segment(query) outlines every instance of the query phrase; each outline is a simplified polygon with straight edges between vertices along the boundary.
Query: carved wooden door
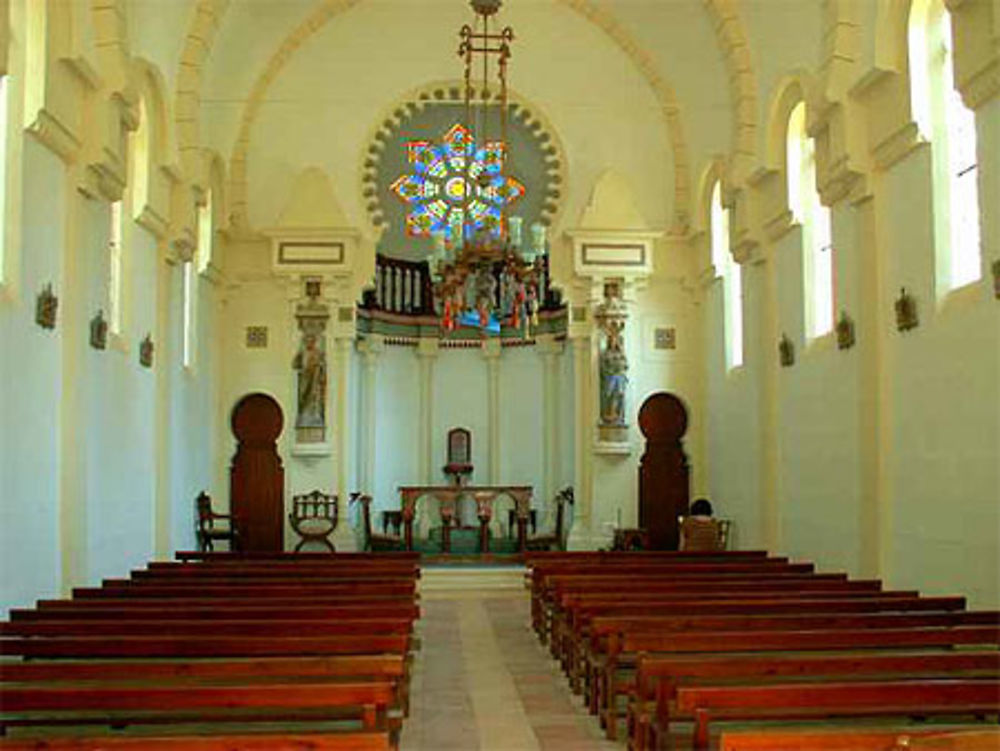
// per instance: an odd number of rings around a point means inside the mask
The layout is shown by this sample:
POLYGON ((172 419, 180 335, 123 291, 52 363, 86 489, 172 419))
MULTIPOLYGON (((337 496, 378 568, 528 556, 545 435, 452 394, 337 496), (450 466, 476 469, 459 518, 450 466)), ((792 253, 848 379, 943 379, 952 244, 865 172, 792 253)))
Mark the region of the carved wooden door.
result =
POLYGON ((639 466, 640 526, 647 531, 652 549, 677 549, 679 542, 678 516, 687 512, 689 500, 689 469, 681 441, 687 426, 687 411, 679 397, 666 392, 659 392, 647 398, 640 409, 638 419, 640 429, 646 439, 646 447, 639 466))
POLYGON ((282 462, 277 452, 276 441, 282 431, 283 419, 281 408, 272 397, 260 393, 244 396, 234 408, 231 417, 231 427, 238 444, 231 466, 231 506, 243 551, 262 551, 275 552, 283 550, 284 509, 283 496, 284 483, 282 462))

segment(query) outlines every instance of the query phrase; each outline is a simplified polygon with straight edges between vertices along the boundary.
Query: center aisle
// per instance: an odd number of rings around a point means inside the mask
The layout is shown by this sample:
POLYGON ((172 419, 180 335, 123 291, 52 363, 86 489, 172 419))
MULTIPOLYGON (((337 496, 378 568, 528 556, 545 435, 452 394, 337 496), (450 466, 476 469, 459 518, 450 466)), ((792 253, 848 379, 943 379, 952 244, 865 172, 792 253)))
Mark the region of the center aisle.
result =
POLYGON ((622 747, 604 740, 595 721, 572 695, 560 671, 532 633, 529 622, 530 597, 523 585, 524 569, 423 569, 420 588, 423 614, 417 626, 422 645, 417 654, 411 685, 411 712, 403 726, 401 751, 616 751, 622 747))

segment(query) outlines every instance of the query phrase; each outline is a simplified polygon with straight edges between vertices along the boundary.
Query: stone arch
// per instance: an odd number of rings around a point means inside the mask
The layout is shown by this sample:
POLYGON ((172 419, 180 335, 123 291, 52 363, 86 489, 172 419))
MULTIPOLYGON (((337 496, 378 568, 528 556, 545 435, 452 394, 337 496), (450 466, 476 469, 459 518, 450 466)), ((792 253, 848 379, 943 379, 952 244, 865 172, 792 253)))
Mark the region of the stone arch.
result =
MULTIPOLYGON (((603 30, 633 63, 647 82, 660 104, 673 154, 674 182, 674 232, 685 233, 690 219, 690 202, 691 198, 690 161, 676 94, 667 80, 657 72, 652 60, 605 9, 597 7, 587 0, 557 0, 603 30)), ((243 226, 247 225, 247 157, 251 131, 269 86, 303 43, 335 16, 355 6, 362 0, 322 0, 321 4, 288 34, 256 80, 247 98, 230 162, 230 189, 233 223, 243 226)))
POLYGON ((173 163, 172 133, 166 85, 163 76, 156 66, 143 58, 131 58, 129 90, 133 92, 136 103, 136 127, 131 136, 132 182, 132 211, 137 220, 159 236, 165 236, 169 219, 170 203, 170 187, 163 170, 173 163))
POLYGON ((884 0, 879 3, 876 18, 876 38, 875 63, 877 68, 904 74, 908 72, 908 28, 911 0, 884 0))
POLYGON ((229 0, 198 0, 191 23, 186 34, 178 68, 174 112, 180 163, 187 174, 197 174, 198 160, 200 152, 199 137, 199 108, 203 66, 211 50, 222 19, 229 7, 229 0))
POLYGON ((786 172, 786 141, 788 120, 792 110, 801 100, 806 103, 806 129, 810 131, 816 112, 815 84, 813 76, 806 71, 800 69, 784 77, 776 86, 768 108, 768 119, 766 125, 766 166, 779 172, 784 183, 786 172))
POLYGON ((713 16, 719 46, 724 56, 729 79, 730 96, 733 114, 731 155, 732 171, 741 179, 750 173, 757 151, 756 144, 758 124, 758 101, 757 86, 745 26, 734 0, 704 0, 708 12, 713 16))
POLYGON ((94 32, 92 41, 106 86, 112 89, 120 89, 128 85, 129 71, 129 42, 127 32, 127 8, 124 0, 90 0, 91 16, 94 32))
POLYGON ((204 188, 212 191, 212 225, 216 231, 223 230, 228 226, 229 214, 227 209, 228 185, 226 177, 226 163, 222 156, 215 150, 206 150, 203 157, 204 161, 202 183, 204 188))
MULTIPOLYGON (((463 83, 457 80, 433 82, 413 89, 385 109, 370 132, 366 147, 361 156, 360 173, 360 188, 369 222, 374 233, 381 233, 383 218, 375 197, 375 182, 382 154, 394 130, 414 111, 433 101, 461 101, 463 83)), ((550 226, 556 225, 563 210, 562 188, 566 183, 567 161, 564 148, 556 130, 548 118, 538 107, 511 91, 507 95, 515 117, 523 119, 531 130, 538 133, 539 140, 547 145, 545 149, 549 189, 546 194, 546 203, 552 208, 543 210, 542 219, 550 226)))
MULTIPOLYGON (((735 184, 732 178, 732 162, 719 155, 710 160, 701 171, 695 199, 695 209, 692 227, 696 240, 693 246, 697 253, 696 268, 706 269, 712 266, 711 228, 711 212, 712 196, 716 182, 721 182, 723 205, 730 208, 730 192, 735 184)), ((730 253, 735 244, 730 242, 730 253)))

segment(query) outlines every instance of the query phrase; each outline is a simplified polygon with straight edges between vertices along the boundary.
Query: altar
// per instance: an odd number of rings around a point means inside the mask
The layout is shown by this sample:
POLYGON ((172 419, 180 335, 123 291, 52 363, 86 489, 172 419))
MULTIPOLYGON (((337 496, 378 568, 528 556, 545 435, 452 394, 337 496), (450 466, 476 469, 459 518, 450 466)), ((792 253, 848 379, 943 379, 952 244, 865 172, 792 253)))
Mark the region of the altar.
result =
POLYGON ((475 511, 479 524, 479 553, 489 553, 490 523, 494 516, 494 506, 499 499, 508 498, 515 504, 513 510, 517 528, 517 548, 522 553, 526 550, 527 526, 531 510, 532 486, 482 486, 453 484, 436 486, 400 486, 404 540, 406 551, 412 551, 414 535, 413 528, 420 500, 432 498, 437 502, 441 522, 442 552, 449 553, 451 549, 451 532, 458 518, 459 500, 470 497, 475 503, 475 511))

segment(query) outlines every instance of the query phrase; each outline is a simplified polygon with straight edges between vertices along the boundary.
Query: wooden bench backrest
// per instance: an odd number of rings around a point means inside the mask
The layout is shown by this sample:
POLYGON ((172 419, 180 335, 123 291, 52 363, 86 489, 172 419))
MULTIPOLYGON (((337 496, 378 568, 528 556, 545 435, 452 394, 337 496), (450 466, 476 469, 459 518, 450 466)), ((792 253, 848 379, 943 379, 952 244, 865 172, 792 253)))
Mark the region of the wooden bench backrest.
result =
POLYGON ((236 749, 244 751, 387 751, 391 748, 388 730, 337 734, 290 734, 256 733, 249 735, 185 735, 124 737, 48 738, 42 746, 37 739, 0 739, 0 749, 7 751, 100 751, 110 750, 119 751, 232 751, 236 749))
POLYGON ((361 602, 343 606, 304 606, 292 608, 263 606, 236 608, 194 607, 165 606, 140 608, 75 607, 36 609, 13 609, 9 614, 12 622, 55 620, 102 620, 112 618, 122 620, 199 620, 206 621, 229 620, 290 620, 297 621, 347 619, 408 618, 412 620, 420 617, 420 607, 408 600, 402 600, 397 603, 386 604, 361 602))
POLYGON ((932 751, 996 751, 1000 746, 1000 730, 989 730, 950 732, 942 733, 939 728, 878 729, 864 730, 841 729, 837 730, 787 730, 770 728, 757 731, 739 731, 723 732, 720 742, 720 751, 797 751, 804 748, 813 751, 932 751))
MULTIPOLYGON (((409 634, 413 628, 413 620, 409 618, 382 618, 327 621, 263 620, 218 620, 207 623, 201 620, 171 621, 167 631, 173 636, 227 635, 236 636, 266 635, 275 638, 302 636, 319 636, 379 634, 409 634)), ((126 620, 113 617, 106 620, 29 621, 0 623, 0 636, 79 636, 144 635, 155 636, 165 633, 164 623, 158 620, 126 620)))
POLYGON ((961 610, 965 605, 964 598, 958 597, 871 597, 830 598, 825 595, 821 597, 787 598, 729 599, 710 600, 685 598, 668 598, 632 603, 608 603, 607 614, 624 614, 629 609, 640 608, 642 612, 653 613, 655 608, 666 608, 670 614, 724 614, 838 612, 928 611, 961 610))

